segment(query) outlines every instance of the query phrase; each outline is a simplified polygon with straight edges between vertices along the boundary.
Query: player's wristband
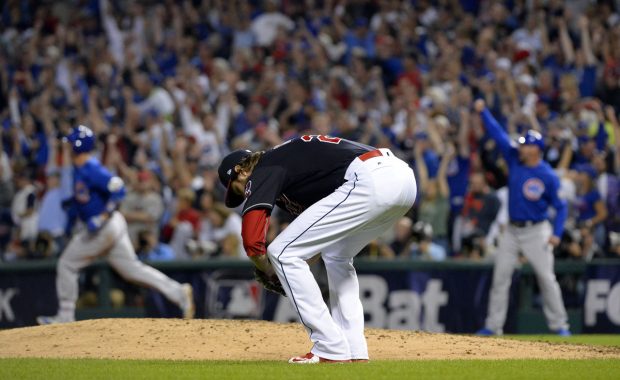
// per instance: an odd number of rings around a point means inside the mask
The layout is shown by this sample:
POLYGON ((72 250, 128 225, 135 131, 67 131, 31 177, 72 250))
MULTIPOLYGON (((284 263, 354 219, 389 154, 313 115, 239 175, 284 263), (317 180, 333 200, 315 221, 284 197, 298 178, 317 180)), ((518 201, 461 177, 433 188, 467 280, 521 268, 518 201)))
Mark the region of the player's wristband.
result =
POLYGON ((88 219, 87 223, 86 223, 88 231, 92 233, 96 232, 102 227, 105 222, 109 218, 109 214, 105 212, 103 213, 92 217, 88 219))
POLYGON ((106 207, 105 212, 109 214, 110 214, 117 210, 119 206, 119 203, 113 201, 109 201, 106 205, 106 207))

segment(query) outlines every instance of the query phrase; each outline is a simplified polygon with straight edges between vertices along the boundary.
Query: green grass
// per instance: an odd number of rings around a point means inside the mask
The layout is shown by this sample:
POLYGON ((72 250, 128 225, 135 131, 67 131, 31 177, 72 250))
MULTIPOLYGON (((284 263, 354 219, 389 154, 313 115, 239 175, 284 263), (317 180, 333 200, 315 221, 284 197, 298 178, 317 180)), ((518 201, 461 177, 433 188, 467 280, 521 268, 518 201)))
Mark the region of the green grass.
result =
POLYGON ((535 341, 540 341, 556 343, 578 344, 582 344, 606 346, 620 347, 620 334, 612 335, 597 334, 587 335, 584 334, 580 335, 576 335, 569 337, 562 337, 555 335, 508 335, 502 336, 503 338, 520 340, 535 341))
POLYGON ((297 366, 279 362, 228 362, 220 361, 206 362, 100 360, 0 359, 0 379, 93 379, 228 379, 284 379, 288 380, 301 379, 473 379, 611 379, 620 379, 620 360, 518 360, 496 361, 464 360, 452 361, 377 361, 366 364, 342 365, 315 365, 297 366))
MULTIPOLYGON (((270 380, 321 379, 452 379, 471 379, 475 380, 496 379, 620 379, 620 359, 616 360, 467 360, 375 361, 365 364, 333 365, 290 365, 285 362, 263 361, 162 361, 71 359, 0 359, 0 380, 25 379, 60 380, 83 379, 93 380, 104 379, 146 379, 150 380, 171 379, 266 379, 270 380)), ((567 338, 550 335, 512 335, 505 338, 513 339, 610 346, 620 347, 620 335, 578 335, 567 338)))

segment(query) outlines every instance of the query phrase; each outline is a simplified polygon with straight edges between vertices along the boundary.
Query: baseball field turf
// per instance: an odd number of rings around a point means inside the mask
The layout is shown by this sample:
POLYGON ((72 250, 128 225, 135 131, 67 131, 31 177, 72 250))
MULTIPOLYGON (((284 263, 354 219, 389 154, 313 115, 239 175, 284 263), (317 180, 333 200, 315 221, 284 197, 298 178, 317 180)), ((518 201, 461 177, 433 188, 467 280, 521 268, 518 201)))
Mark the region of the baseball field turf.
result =
POLYGON ((77 359, 0 359, 0 378, 7 379, 171 379, 342 379, 477 379, 620 379, 620 360, 513 360, 493 361, 471 360, 434 361, 377 361, 365 364, 345 365, 302 365, 296 366, 281 362, 265 361, 261 362, 203 361, 149 361, 77 359))
MULTIPOLYGON (((364 364, 328 365, 290 365, 282 361, 187 361, 139 360, 58 359, 0 359, 0 379, 213 379, 358 379, 433 379, 437 378, 464 379, 620 379, 620 359, 584 360, 433 360, 387 361, 379 360, 364 364)), ((544 335, 527 336, 506 336, 515 339, 620 347, 620 335, 578 335, 567 339, 544 335)))

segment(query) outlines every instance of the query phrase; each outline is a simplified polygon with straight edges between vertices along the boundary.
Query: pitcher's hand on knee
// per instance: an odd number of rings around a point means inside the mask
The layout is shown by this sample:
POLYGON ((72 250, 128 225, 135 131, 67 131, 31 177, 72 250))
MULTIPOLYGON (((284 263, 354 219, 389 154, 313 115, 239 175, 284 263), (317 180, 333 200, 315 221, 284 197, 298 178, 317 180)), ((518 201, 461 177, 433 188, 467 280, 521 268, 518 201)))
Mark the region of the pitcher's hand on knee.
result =
POLYGON ((260 255, 250 256, 251 261, 253 262, 257 269, 264 273, 269 277, 276 276, 275 270, 274 269, 266 254, 262 254, 264 255, 260 255))

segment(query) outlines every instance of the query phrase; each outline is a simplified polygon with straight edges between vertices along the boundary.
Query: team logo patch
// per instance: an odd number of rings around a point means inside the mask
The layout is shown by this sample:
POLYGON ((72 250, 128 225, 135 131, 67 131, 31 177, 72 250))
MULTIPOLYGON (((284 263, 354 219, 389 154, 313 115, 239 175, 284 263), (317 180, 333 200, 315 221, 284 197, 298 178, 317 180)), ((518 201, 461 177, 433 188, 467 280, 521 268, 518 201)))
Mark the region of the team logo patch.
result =
POLYGON ((248 181, 245 188, 244 193, 245 198, 248 198, 251 194, 251 190, 252 180, 248 181))
POLYGON ((533 201, 539 200, 542 196, 545 190, 545 185, 540 179, 536 178, 529 178, 523 185, 523 193, 526 199, 533 201))

